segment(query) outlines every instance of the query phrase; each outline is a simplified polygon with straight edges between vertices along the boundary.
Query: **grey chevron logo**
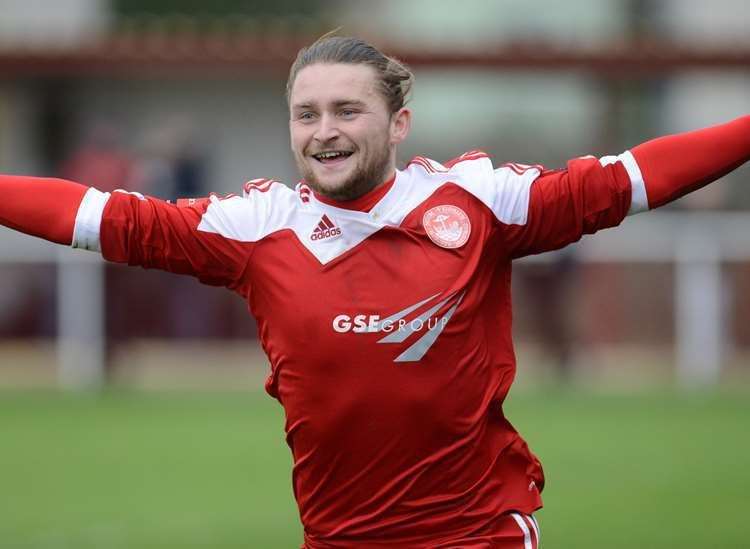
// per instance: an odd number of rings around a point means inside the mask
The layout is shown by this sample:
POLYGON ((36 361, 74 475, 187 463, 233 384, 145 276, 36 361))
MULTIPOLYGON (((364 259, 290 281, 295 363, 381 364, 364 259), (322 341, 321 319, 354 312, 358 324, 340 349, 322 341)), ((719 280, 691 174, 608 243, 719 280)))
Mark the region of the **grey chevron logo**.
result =
POLYGON ((465 291, 460 293, 455 292, 436 302, 422 313, 412 317, 411 314, 439 298, 440 294, 436 294, 407 307, 385 318, 375 315, 337 315, 333 321, 333 329, 340 333, 350 332, 361 333, 381 333, 388 334, 378 340, 378 344, 389 344, 402 343, 416 334, 420 335, 411 345, 396 358, 393 362, 415 362, 420 360, 432 346, 445 328, 464 297, 465 291), (438 315, 439 311, 443 310, 448 307, 442 315, 438 315))

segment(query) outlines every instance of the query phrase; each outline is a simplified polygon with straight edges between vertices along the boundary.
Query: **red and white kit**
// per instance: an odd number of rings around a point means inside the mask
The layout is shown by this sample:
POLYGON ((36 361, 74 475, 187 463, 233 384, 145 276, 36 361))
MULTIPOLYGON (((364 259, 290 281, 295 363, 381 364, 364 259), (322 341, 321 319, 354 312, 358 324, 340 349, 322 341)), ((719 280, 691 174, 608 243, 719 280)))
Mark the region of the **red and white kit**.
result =
POLYGON ((272 366, 265 388, 285 407, 287 440, 294 458, 293 486, 305 532, 306 547, 485 547, 534 549, 540 532, 530 515, 541 506, 542 466, 503 414, 503 402, 513 381, 516 366, 511 337, 510 265, 514 258, 559 248, 599 229, 618 225, 626 216, 666 202, 716 178, 750 158, 750 116, 722 126, 649 142, 617 157, 575 159, 559 172, 510 163, 496 168, 485 154, 472 151, 445 165, 419 157, 368 195, 348 203, 331 203, 300 182, 294 190, 269 179, 247 183, 243 196, 215 197, 172 204, 128 192, 103 193, 63 181, 0 178, 11 198, 0 206, 0 223, 77 247, 101 251, 105 259, 196 276, 205 283, 226 286, 245 298, 258 323, 261 342, 272 366), (79 204, 76 216, 49 229, 28 220, 29 194, 23 187, 57 188, 57 204, 40 206, 48 215, 79 204))
POLYGON ((178 206, 121 191, 108 195, 92 189, 84 197, 76 223, 73 245, 97 249, 109 260, 195 275, 206 283, 227 286, 246 299, 258 323, 261 342, 272 364, 266 388, 285 407, 287 439, 294 455, 294 487, 309 547, 361 547, 370 540, 401 547, 495 541, 502 516, 512 511, 530 514, 540 507, 544 479, 540 463, 503 414, 502 404, 516 373, 511 336, 511 259, 558 248, 594 231, 619 224, 627 214, 648 208, 639 169, 630 153, 611 159, 582 158, 571 161, 566 171, 545 171, 540 167, 511 164, 495 169, 487 155, 473 151, 445 165, 419 157, 387 183, 345 208, 323 200, 302 183, 294 190, 274 181, 260 180, 247 184, 242 197, 214 198, 178 206))

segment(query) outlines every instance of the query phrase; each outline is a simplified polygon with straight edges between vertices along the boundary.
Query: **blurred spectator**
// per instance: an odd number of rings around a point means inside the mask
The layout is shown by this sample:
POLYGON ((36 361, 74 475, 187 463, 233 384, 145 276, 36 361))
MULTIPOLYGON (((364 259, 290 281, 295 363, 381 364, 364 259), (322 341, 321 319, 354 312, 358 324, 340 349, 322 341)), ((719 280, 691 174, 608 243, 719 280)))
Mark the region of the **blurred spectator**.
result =
MULTIPOLYGON (((0 333, 17 337, 49 337, 53 335, 55 322, 54 312, 55 308, 55 285, 54 270, 49 268, 22 266, 16 269, 10 268, 3 269, 0 296, 0 333)), ((131 188, 134 160, 121 144, 119 132, 113 124, 99 120, 88 128, 80 145, 74 148, 72 153, 60 166, 59 173, 61 177, 110 191, 120 188, 131 188)))
MULTIPOLYGON (((206 157, 195 137, 194 123, 189 117, 174 117, 164 122, 146 136, 143 152, 139 159, 136 177, 139 185, 145 193, 174 201, 178 198, 193 198, 204 196, 209 192, 205 189, 206 157)), ((185 277, 168 278, 169 287, 166 293, 166 309, 167 333, 171 336, 183 338, 207 337, 207 326, 219 325, 221 302, 208 289, 200 288, 196 280, 185 277)))
POLYGON ((196 140, 193 122, 187 117, 174 117, 148 132, 143 140, 143 147, 139 153, 134 178, 136 190, 165 199, 188 198, 201 196, 207 192, 204 186, 205 164, 205 156, 196 140))
POLYGON ((523 269, 518 269, 515 273, 524 291, 523 299, 526 304, 532 324, 532 332, 540 345, 544 363, 549 364, 558 382, 565 383, 569 381, 573 373, 572 353, 574 333, 570 303, 571 291, 578 279, 578 264, 573 249, 556 253, 548 262, 530 263, 525 264, 523 269))
POLYGON ((134 185, 133 174, 134 162, 132 156, 122 147, 119 133, 115 126, 107 122, 96 122, 88 131, 83 143, 75 149, 68 159, 63 162, 60 171, 61 177, 89 185, 94 186, 103 191, 112 191, 116 189, 141 190, 134 185))

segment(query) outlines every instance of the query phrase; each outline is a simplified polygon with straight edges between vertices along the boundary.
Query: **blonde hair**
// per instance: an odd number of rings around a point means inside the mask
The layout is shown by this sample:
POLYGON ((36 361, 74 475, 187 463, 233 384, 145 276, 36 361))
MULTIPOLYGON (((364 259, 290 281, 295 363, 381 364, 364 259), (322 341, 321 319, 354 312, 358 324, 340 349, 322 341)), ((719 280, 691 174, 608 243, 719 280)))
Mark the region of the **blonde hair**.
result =
POLYGON ((405 64, 395 58, 387 56, 370 44, 358 38, 334 36, 335 30, 323 36, 311 45, 300 50, 294 62, 291 66, 286 88, 287 103, 289 101, 292 87, 299 71, 308 66, 317 63, 326 63, 365 64, 374 68, 378 78, 379 89, 393 115, 407 103, 414 80, 413 74, 405 64))

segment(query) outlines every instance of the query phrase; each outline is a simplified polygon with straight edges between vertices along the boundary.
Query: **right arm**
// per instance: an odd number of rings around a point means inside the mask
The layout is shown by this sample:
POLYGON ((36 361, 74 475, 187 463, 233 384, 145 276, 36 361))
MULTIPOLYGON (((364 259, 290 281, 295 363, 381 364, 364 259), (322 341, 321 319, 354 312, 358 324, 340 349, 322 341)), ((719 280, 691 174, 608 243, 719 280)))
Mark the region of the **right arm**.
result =
POLYGON ((238 289, 250 256, 250 243, 226 238, 212 229, 211 224, 226 222, 219 198, 199 200, 193 203, 178 206, 161 200, 127 192, 104 193, 77 183, 61 179, 2 175, 0 179, 0 224, 30 235, 77 248, 100 251, 106 260, 195 276, 205 283, 238 289), (213 206, 212 215, 206 215, 207 210, 213 206))
POLYGON ((72 245, 77 213, 88 188, 84 185, 61 179, 0 175, 0 224, 30 235, 40 237, 53 242, 68 245, 72 245))
POLYGON ((99 222, 99 246, 104 258, 111 261, 195 276, 203 283, 239 289, 255 243, 238 238, 227 237, 225 229, 235 224, 246 212, 247 201, 237 196, 224 200, 214 196, 193 201, 178 201, 178 205, 135 193, 114 191, 100 211, 91 210, 86 214, 86 227, 99 222))

